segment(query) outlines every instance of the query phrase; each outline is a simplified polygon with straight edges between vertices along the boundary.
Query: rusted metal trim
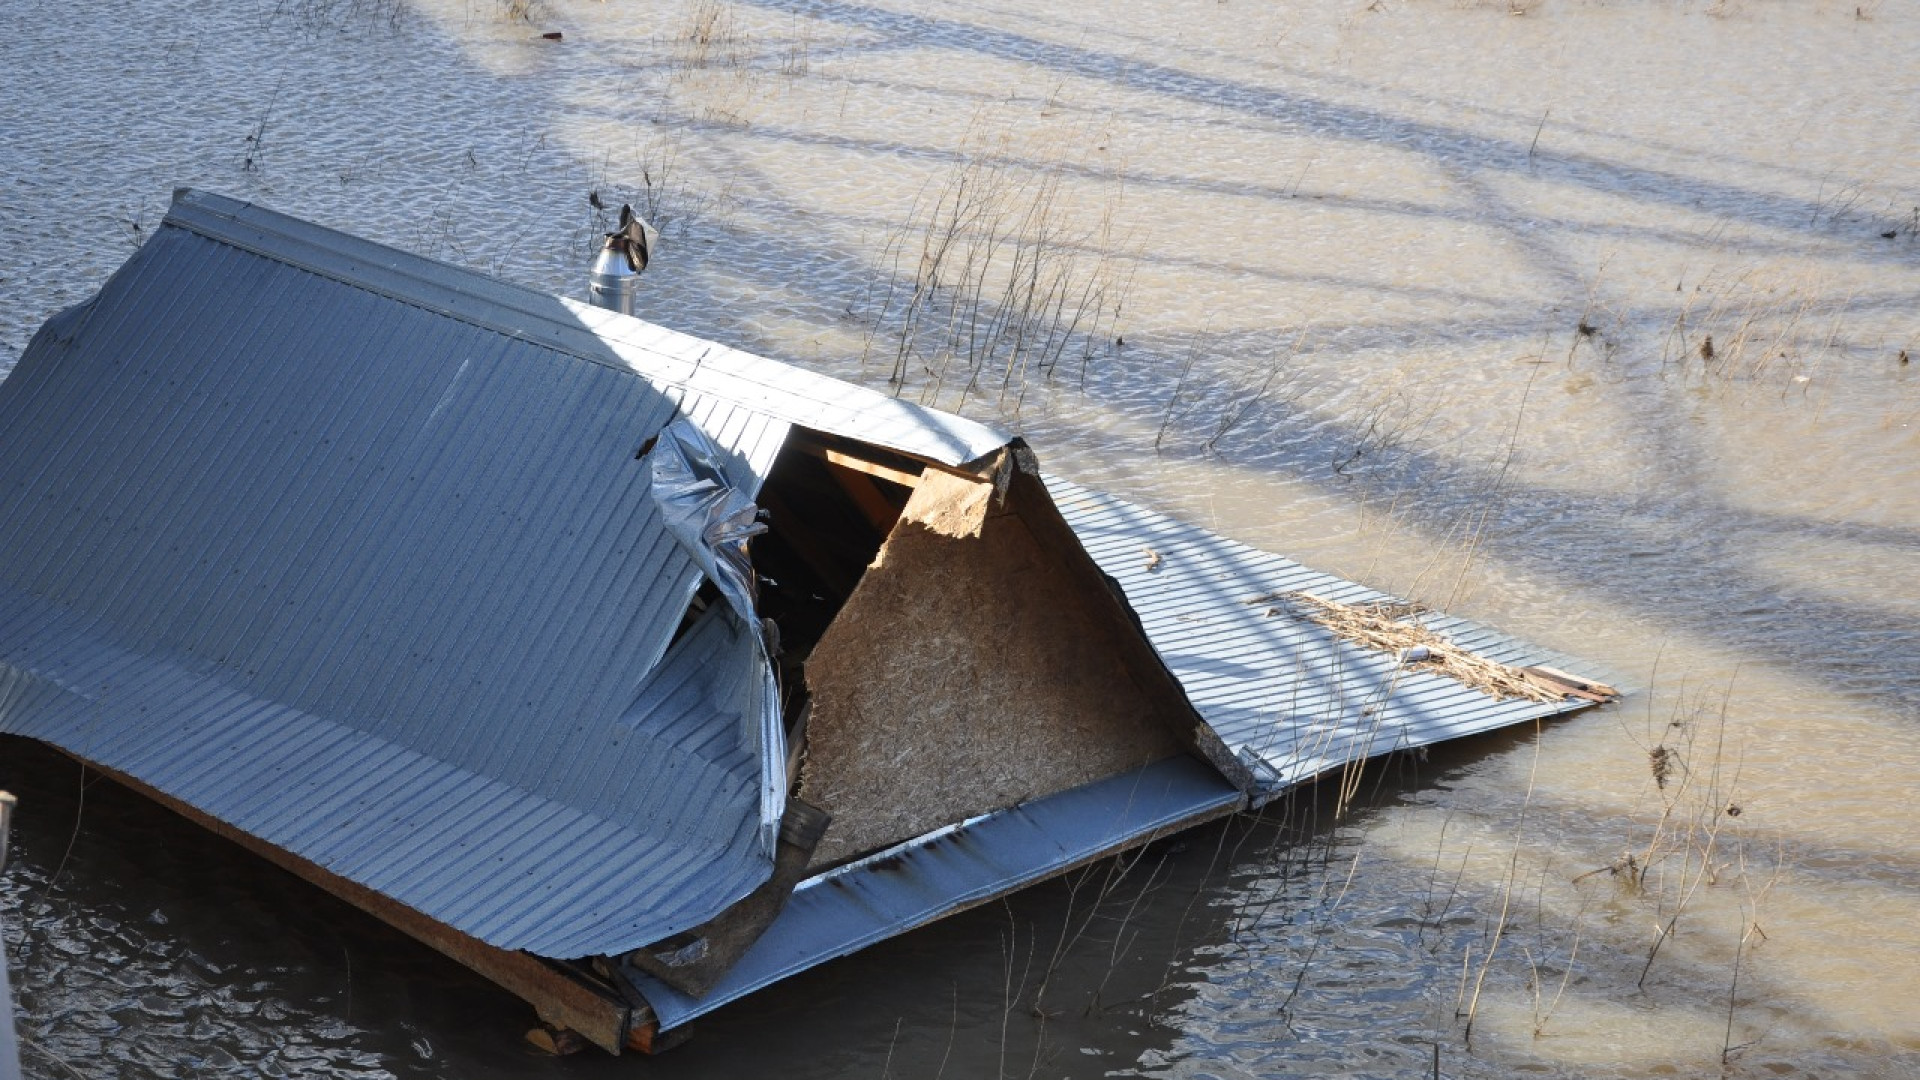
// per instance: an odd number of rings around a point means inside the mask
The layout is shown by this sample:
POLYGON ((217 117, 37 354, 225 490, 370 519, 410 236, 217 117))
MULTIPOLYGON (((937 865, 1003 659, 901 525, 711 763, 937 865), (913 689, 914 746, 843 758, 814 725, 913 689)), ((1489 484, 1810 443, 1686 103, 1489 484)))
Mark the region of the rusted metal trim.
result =
POLYGON ((574 1031, 599 1048, 616 1055, 629 1045, 641 1048, 652 1044, 658 1026, 648 1007, 632 1007, 609 988, 594 985, 582 972, 532 954, 497 948, 217 819, 138 780, 70 753, 79 762, 409 935, 529 1003, 543 1022, 574 1031))

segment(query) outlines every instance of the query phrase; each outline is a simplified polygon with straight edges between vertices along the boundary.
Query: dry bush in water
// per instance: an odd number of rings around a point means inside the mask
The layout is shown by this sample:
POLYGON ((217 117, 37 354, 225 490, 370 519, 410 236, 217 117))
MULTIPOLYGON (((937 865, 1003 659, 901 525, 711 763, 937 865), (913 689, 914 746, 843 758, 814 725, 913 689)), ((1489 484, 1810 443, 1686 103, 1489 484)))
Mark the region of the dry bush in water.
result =
POLYGON ((511 22, 531 23, 537 19, 545 19, 548 14, 544 0, 499 0, 501 16, 511 22))
POLYGON ((408 10, 406 0, 277 0, 274 9, 274 17, 292 19, 300 28, 313 33, 328 30, 340 30, 357 23, 385 24, 390 27, 400 25, 408 10))
POLYGON ((603 152, 588 174, 585 198, 587 211, 573 246, 577 254, 587 257, 598 251, 605 235, 616 226, 621 205, 628 204, 663 237, 681 238, 717 204, 726 201, 726 192, 717 197, 689 181, 681 164, 681 144, 676 130, 639 147, 632 158, 617 165, 612 154, 603 152))
POLYGON ((1819 283, 1802 278, 1786 278, 1751 267, 1725 279, 1710 275, 1691 290, 1668 332, 1662 348, 1662 371, 1693 385, 1746 384, 1778 384, 1783 390, 1805 385, 1823 362, 1843 349, 1842 324, 1848 308, 1847 298, 1831 299, 1819 283))
POLYGON ((781 53, 780 69, 782 74, 795 78, 803 77, 810 72, 812 40, 812 25, 801 21, 800 15, 796 14, 793 20, 793 32, 786 41, 781 53))
POLYGON ((1588 875, 1605 874, 1652 906, 1660 929, 1650 947, 1639 979, 1642 986, 1661 950, 1703 888, 1735 884, 1745 889, 1755 908, 1778 880, 1777 866, 1764 878, 1755 878, 1749 871, 1760 863, 1740 820, 1745 812, 1737 788, 1741 767, 1738 753, 1727 745, 1725 694, 1717 701, 1705 696, 1679 702, 1666 725, 1643 743, 1658 814, 1644 828, 1645 839, 1627 848, 1614 862, 1588 875))
POLYGON ((745 63, 749 56, 750 44, 747 34, 738 24, 732 7, 718 0, 696 0, 688 9, 685 23, 678 36, 682 51, 682 63, 688 68, 704 68, 717 65, 736 67, 745 63))
POLYGON ((1489 991, 1532 1001, 1533 1036, 1544 1036, 1570 985, 1585 984, 1587 993, 1682 994, 1691 1009, 1717 964, 1725 971, 1723 1063, 1743 1050, 1740 1033, 1741 982, 1754 948, 1767 939, 1759 915, 1784 872, 1778 851, 1750 827, 1739 787, 1742 758, 1729 736, 1725 694, 1684 695, 1663 722, 1649 713, 1645 734, 1630 732, 1644 770, 1640 806, 1625 823, 1625 843, 1609 861, 1570 876, 1555 863, 1554 843, 1534 833, 1552 826, 1532 820, 1532 787, 1500 855, 1449 849, 1443 832, 1422 914, 1422 935, 1433 934, 1435 952, 1449 946, 1447 926, 1457 924, 1476 883, 1498 877, 1490 902, 1497 904, 1474 933, 1450 939, 1461 951, 1456 1012, 1470 1047, 1483 995, 1489 991), (1661 957, 1685 932, 1688 952, 1664 987, 1656 976, 1661 957))
POLYGON ((1084 371, 1094 356, 1111 347, 1130 277, 1115 223, 1123 194, 1118 189, 1093 211, 1074 205, 1063 185, 1063 163, 976 151, 967 152, 944 178, 921 193, 903 226, 890 237, 882 252, 887 271, 866 293, 864 313, 869 323, 863 362, 889 364, 888 381, 898 395, 916 391, 921 402, 963 411, 970 400, 991 396, 1001 416, 1016 419, 1032 382, 1084 371))

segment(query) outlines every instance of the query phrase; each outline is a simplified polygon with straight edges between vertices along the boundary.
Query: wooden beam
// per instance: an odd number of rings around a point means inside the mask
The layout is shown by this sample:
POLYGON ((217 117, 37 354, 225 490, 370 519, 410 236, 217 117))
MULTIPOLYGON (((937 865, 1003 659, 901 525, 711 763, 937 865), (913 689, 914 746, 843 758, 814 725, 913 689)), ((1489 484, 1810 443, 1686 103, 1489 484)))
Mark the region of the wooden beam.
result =
POLYGON ((1554 668, 1539 665, 1519 669, 1522 675, 1545 687, 1549 691, 1601 704, 1617 701, 1621 695, 1618 690, 1610 686, 1585 680, 1554 668))
POLYGON ((866 518, 880 536, 887 537, 900 515, 900 510, 889 501, 867 474, 841 467, 829 457, 827 472, 866 518))
POLYGON ((649 1008, 630 1006, 610 989, 593 985, 583 974, 532 954, 493 947, 383 895, 230 825, 129 776, 71 754, 83 764, 385 922, 456 961, 531 1004, 543 1022, 575 1032, 611 1054, 619 1054, 624 1047, 647 1048, 658 1038, 657 1023, 649 1008))
POLYGON ((922 479, 919 473, 911 472, 842 450, 825 446, 810 440, 799 440, 797 445, 803 452, 845 469, 875 477, 911 489, 917 487, 922 479))

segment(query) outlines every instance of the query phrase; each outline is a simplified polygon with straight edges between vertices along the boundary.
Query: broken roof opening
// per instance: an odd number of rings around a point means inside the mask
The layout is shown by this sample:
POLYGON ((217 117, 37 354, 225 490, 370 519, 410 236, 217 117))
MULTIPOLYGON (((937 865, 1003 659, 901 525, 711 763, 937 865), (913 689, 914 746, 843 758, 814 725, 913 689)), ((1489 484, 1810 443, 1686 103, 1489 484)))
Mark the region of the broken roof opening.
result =
MULTIPOLYGON (((768 519, 768 532, 753 543, 753 558, 762 580, 761 609, 779 625, 783 662, 797 666, 803 662, 860 580, 906 503, 912 488, 902 481, 918 482, 918 472, 895 471, 898 479, 881 479, 841 464, 849 457, 842 451, 827 451, 827 446, 839 444, 816 432, 796 430, 775 462, 759 497, 768 519)), ((863 448, 871 458, 880 456, 877 448, 863 448)))
POLYGON ((800 795, 835 816, 815 860, 823 868, 902 842, 949 823, 1010 807, 1179 754, 1186 713, 1172 719, 1154 709, 1139 685, 1152 674, 1129 671, 1118 639, 1128 630, 1078 587, 1070 567, 1073 553, 1052 546, 1027 521, 1044 489, 1009 459, 997 483, 928 471, 874 561, 812 654, 804 674, 812 701, 800 795))

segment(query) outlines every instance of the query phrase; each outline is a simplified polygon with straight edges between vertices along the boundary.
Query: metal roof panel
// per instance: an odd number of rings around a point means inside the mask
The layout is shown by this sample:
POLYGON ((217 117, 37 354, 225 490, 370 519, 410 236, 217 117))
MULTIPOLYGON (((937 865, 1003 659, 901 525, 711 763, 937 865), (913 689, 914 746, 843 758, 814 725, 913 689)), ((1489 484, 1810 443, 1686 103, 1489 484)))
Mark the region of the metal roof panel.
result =
POLYGON ((783 363, 583 303, 533 291, 416 256, 217 195, 184 190, 177 193, 167 222, 366 288, 560 351, 643 375, 660 386, 677 387, 754 412, 956 466, 982 458, 1010 441, 1006 432, 783 363))
MULTIPOLYGON (((1271 614, 1269 599, 1298 591, 1347 604, 1394 602, 1395 598, 1053 476, 1046 482, 1064 517, 1098 567, 1118 584, 1151 643, 1199 713, 1233 753, 1256 759, 1267 773, 1260 799, 1353 761, 1586 707, 1587 701, 1538 702, 1519 698, 1500 700, 1446 676, 1401 665, 1396 656, 1361 647, 1312 622, 1271 614)), ((1565 661, 1514 641, 1466 620, 1428 613, 1421 624, 1465 647, 1513 666, 1565 661)))
POLYGON ((664 1030, 676 1027, 758 989, 838 957, 1112 853, 1236 810, 1245 798, 1210 767, 1182 755, 942 829, 803 881, 770 927, 706 996, 696 999, 629 968, 664 1030))
POLYGON ((789 432, 788 420, 710 393, 711 379, 651 380, 558 302, 239 204, 184 194, 163 226, 94 299, 49 321, 0 390, 0 728, 40 737, 139 778, 222 819, 494 944, 562 956, 633 948, 703 921, 766 877, 759 773, 773 756, 753 735, 766 684, 753 630, 710 620, 666 652, 699 577, 692 558, 663 529, 639 447, 677 414, 689 417, 720 445, 730 482, 754 494, 789 432), (669 679, 692 693, 660 694, 649 679, 669 679), (728 733, 690 744, 687 730, 728 733))

